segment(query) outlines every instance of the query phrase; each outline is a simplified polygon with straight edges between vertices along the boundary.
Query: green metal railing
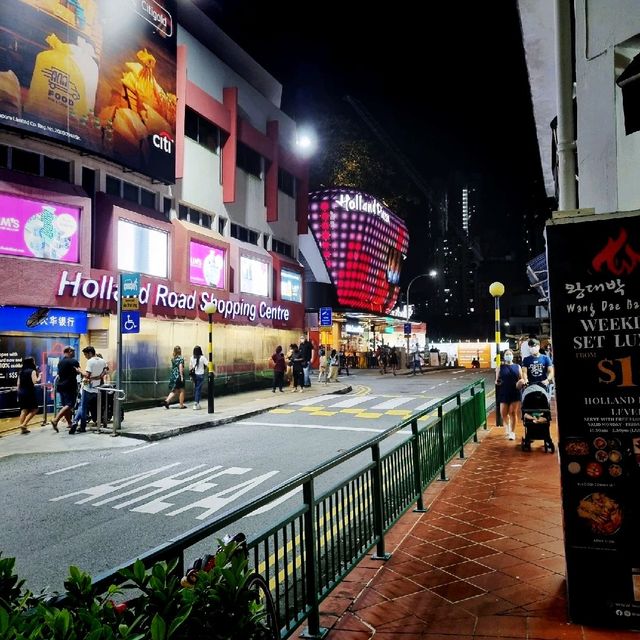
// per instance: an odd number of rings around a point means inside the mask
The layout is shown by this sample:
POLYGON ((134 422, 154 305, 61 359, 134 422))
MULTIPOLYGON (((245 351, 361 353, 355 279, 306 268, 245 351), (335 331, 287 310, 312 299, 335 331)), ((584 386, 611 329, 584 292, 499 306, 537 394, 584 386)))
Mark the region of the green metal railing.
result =
MULTIPOLYGON (((456 455, 464 457, 464 445, 472 439, 477 442, 477 429, 482 426, 487 429, 484 380, 479 380, 441 400, 378 435, 305 473, 266 492, 251 503, 187 532, 182 536, 152 550, 140 558, 148 566, 157 561, 179 558, 178 571, 184 572, 184 551, 205 539, 220 537, 225 530, 238 530, 240 519, 288 494, 302 490, 302 505, 285 519, 249 543, 251 565, 264 576, 271 588, 278 611, 282 638, 288 638, 303 621, 307 620, 306 638, 322 638, 325 632, 320 626, 319 604, 374 545, 374 558, 387 559, 384 534, 412 504, 417 503, 417 510, 424 510, 421 493, 434 479, 446 480, 446 464, 456 455), (316 496, 317 480, 329 471, 368 451, 371 457, 358 471, 322 495, 316 496), (382 455, 379 445, 393 435, 408 428, 412 431, 405 440, 382 455)), ((100 589, 122 581, 116 573, 128 563, 96 578, 95 583, 100 589)))

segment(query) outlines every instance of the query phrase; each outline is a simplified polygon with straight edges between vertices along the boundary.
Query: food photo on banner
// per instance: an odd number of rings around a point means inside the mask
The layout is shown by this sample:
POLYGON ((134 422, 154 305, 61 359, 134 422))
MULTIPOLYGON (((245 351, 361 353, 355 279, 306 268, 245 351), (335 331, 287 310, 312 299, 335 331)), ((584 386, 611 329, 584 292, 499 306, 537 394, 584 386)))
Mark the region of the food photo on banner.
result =
POLYGON ((547 246, 558 421, 570 618, 577 623, 640 629, 640 506, 638 499, 640 484, 640 280, 640 215, 617 213, 554 218, 547 226, 547 246))
POLYGON ((176 53, 176 0, 75 0, 3 0, 0 4, 0 123, 69 144, 98 154, 139 172, 171 183, 175 181, 176 53))

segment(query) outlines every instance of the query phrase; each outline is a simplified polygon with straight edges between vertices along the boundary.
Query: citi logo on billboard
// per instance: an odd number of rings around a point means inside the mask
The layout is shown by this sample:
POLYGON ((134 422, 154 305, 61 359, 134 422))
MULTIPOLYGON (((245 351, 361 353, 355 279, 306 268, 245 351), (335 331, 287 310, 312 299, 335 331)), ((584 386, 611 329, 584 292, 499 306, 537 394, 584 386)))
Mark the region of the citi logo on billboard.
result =
POLYGON ((20 229, 20 222, 18 219, 11 217, 0 217, 0 229, 12 231, 16 231, 20 229))
POLYGON ((169 133, 164 131, 160 133, 152 135, 152 142, 153 146, 157 148, 166 153, 171 154, 173 150, 173 146, 174 140, 169 133))
POLYGON ((173 33, 173 22, 171 14, 160 4, 154 0, 132 0, 136 13, 146 20, 160 32, 166 36, 171 37, 173 33))

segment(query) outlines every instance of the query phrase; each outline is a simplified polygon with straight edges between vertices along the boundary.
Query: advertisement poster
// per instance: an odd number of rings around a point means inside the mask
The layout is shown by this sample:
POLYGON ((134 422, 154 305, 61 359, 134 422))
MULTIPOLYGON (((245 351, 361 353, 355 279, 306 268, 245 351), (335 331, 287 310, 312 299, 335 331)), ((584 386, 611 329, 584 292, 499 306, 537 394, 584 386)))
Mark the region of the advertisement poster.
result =
POLYGON ((189 280, 191 284, 213 287, 223 289, 225 281, 225 251, 219 248, 193 241, 190 241, 190 255, 189 280))
POLYGON ((78 237, 79 223, 79 209, 54 203, 45 203, 0 193, 0 254, 34 258, 41 258, 66 262, 77 263, 79 259, 78 237))
POLYGON ((302 302, 302 279, 300 274, 295 272, 284 270, 281 271, 281 297, 283 300, 287 300, 295 302, 302 302))
POLYGON ((176 53, 176 0, 3 0, 0 4, 0 124, 43 136, 99 154, 122 165, 168 183, 175 181, 176 53))
POLYGON ((269 296, 269 265, 264 261, 249 258, 245 256, 240 256, 240 289, 242 293, 247 293, 262 296, 269 296))
POLYGON ((640 216, 632 214, 605 214, 554 219, 547 227, 547 243, 555 374, 557 385, 557 408, 570 618, 577 623, 640 629, 640 503, 637 498, 640 481, 640 270, 640 216))

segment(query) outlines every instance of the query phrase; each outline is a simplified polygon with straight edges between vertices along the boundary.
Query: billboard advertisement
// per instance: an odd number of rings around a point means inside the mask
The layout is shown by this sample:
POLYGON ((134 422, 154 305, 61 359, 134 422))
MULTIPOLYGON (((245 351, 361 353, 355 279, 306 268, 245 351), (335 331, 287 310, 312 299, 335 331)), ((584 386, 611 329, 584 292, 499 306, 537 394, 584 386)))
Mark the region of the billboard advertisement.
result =
POLYGON ((309 197, 309 227, 317 243, 332 281, 337 291, 338 302, 343 307, 387 315, 395 306, 400 289, 399 284, 402 262, 407 253, 409 240, 407 228, 404 222, 373 196, 350 189, 337 188, 311 193, 309 197))
POLYGON ((77 147, 103 156, 131 169, 166 182, 175 182, 176 48, 176 0, 3 0, 0 6, 0 123, 77 147))
POLYGON ((240 288, 241 292, 265 297, 269 295, 269 279, 270 267, 266 262, 244 256, 240 256, 240 288))
POLYGON ((640 628, 640 511, 638 507, 638 489, 640 485, 640 274, 640 217, 636 214, 601 214, 553 219, 547 226, 547 248, 555 375, 557 386, 557 413, 569 608, 571 620, 577 623, 608 627, 640 628))
POLYGON ((300 273, 281 269, 281 281, 280 285, 281 297, 283 300, 287 300, 295 302, 302 302, 302 278, 300 273))
POLYGON ((189 280, 191 284, 213 287, 223 289, 225 282, 225 252, 223 249, 193 241, 190 241, 190 247, 189 280))
POLYGON ((54 260, 64 262, 77 263, 79 259, 79 244, 78 240, 80 209, 55 203, 47 203, 0 193, 0 255, 7 255, 54 260))

